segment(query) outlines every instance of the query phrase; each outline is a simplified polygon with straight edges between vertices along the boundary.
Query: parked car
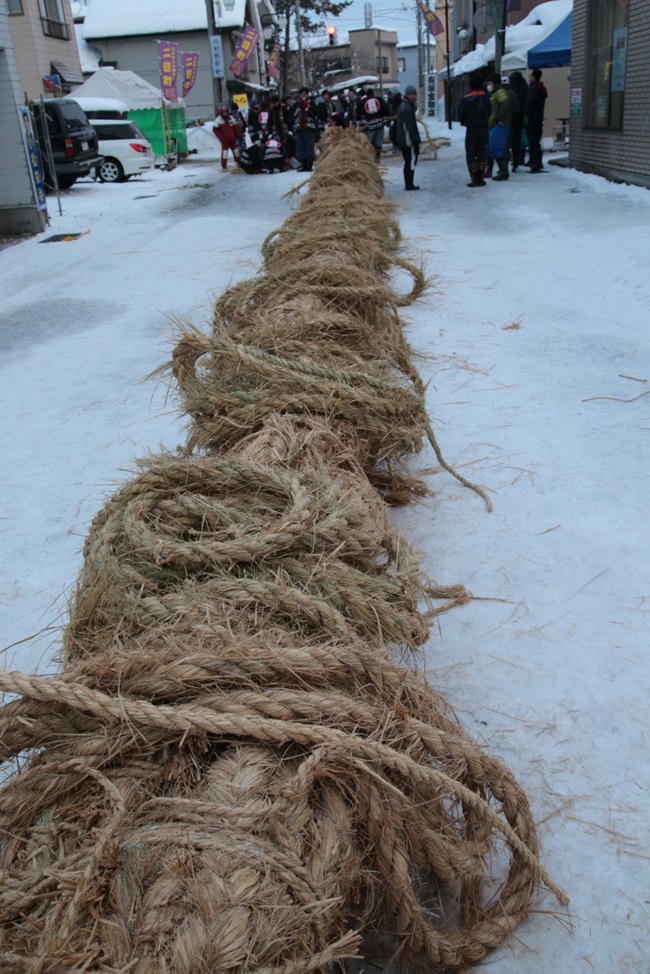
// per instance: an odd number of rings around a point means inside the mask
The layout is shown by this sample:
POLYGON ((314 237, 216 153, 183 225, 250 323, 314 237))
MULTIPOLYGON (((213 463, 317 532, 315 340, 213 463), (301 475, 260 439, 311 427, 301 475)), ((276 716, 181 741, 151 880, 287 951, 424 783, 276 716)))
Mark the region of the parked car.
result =
POLYGON ((113 119, 90 119, 90 123, 96 132, 103 161, 95 170, 97 177, 104 182, 122 182, 134 175, 138 175, 154 167, 155 159, 151 145, 139 128, 132 121, 113 119))
POLYGON ((88 175, 103 163, 99 150, 97 136, 86 115, 77 102, 72 99, 59 98, 34 103, 30 106, 37 138, 46 186, 54 187, 54 176, 60 188, 70 188, 78 178, 88 175))

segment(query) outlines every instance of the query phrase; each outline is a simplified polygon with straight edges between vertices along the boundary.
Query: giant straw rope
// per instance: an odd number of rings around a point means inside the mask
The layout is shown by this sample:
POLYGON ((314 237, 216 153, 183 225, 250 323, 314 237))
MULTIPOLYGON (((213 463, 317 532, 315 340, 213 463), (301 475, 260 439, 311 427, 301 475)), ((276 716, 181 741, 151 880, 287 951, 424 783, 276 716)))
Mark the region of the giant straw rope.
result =
POLYGON ((330 133, 305 198, 279 231, 264 242, 261 274, 228 290, 217 302, 210 335, 184 325, 170 365, 190 427, 184 451, 150 457, 95 517, 85 544, 84 565, 64 637, 64 667, 56 678, 0 673, 0 689, 17 695, 0 710, 0 757, 17 768, 0 793, 0 969, 6 974, 125 973, 132 974, 301 974, 380 954, 431 971, 457 971, 479 960, 522 920, 540 880, 563 899, 538 862, 536 832, 525 795, 507 768, 467 737, 438 695, 398 657, 412 654, 427 640, 429 616, 464 599, 463 589, 438 590, 423 578, 410 548, 389 524, 386 502, 406 502, 421 490, 404 463, 431 436, 421 383, 412 365, 397 309, 422 292, 424 277, 395 254, 400 234, 366 140, 353 133, 330 133), (397 266, 411 271, 415 282, 409 296, 395 293, 389 273, 397 266))

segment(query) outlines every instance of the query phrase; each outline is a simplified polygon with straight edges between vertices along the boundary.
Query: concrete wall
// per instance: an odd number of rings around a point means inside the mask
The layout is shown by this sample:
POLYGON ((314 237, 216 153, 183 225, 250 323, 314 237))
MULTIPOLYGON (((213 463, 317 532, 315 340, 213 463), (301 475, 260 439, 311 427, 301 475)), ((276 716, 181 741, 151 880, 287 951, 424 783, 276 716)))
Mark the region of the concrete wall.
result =
POLYGON ((574 0, 571 88, 583 88, 583 111, 571 118, 569 161, 572 166, 582 171, 595 173, 614 179, 650 187, 650 61, 647 56, 650 49, 650 3, 646 0, 630 0, 628 46, 624 104, 622 129, 611 130, 589 128, 586 124, 586 97, 589 80, 588 73, 589 0, 574 0))
POLYGON ((8 17, 9 25, 12 35, 18 68, 21 90, 30 99, 37 99, 43 92, 42 77, 51 73, 51 61, 61 62, 82 77, 82 72, 69 0, 63 0, 63 9, 68 30, 69 40, 47 37, 43 32, 38 0, 22 0, 24 14, 8 17))
POLYGON ((38 233, 45 227, 45 216, 37 207, 21 130, 18 109, 22 102, 18 71, 5 3, 0 6, 0 97, 0 233, 9 234, 38 233))
MULTIPOLYGON (((102 64, 109 64, 120 70, 131 70, 160 90, 160 78, 159 39, 152 36, 126 37, 94 39, 90 42, 102 51, 102 64)), ((171 38, 179 44, 179 52, 199 52, 199 63, 196 83, 185 99, 187 120, 214 117, 214 105, 211 62, 207 31, 182 33, 171 38)), ((224 36, 224 60, 229 61, 226 39, 224 36)))
MULTIPOLYGON (((160 88, 159 38, 151 36, 127 37, 93 39, 89 42, 102 51, 102 63, 112 65, 120 70, 131 70, 154 86, 160 88)), ((174 35, 168 38, 177 42, 179 52, 198 52, 199 58, 197 80, 185 99, 187 120, 214 118, 215 110, 213 91, 211 58, 207 31, 191 31, 174 35)), ((248 64, 248 76, 251 83, 264 85, 265 79, 260 77, 257 59, 254 54, 248 64)), ((230 35, 225 32, 222 36, 224 60, 227 67, 233 54, 230 35)), ((223 85, 224 100, 229 99, 224 80, 223 85)))

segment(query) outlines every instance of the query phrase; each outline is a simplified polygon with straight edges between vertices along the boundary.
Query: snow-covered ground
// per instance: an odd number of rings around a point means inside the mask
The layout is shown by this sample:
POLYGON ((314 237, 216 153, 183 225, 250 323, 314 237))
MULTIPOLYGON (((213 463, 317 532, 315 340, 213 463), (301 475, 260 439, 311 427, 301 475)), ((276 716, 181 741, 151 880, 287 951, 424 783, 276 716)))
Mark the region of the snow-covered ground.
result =
MULTIPOLYGON (((426 570, 441 583, 463 582, 477 599, 439 618, 426 652, 431 680, 454 706, 468 729, 511 766, 529 793, 539 825, 545 866, 572 898, 568 911, 542 896, 531 919, 483 965, 496 974, 648 974, 650 774, 647 739, 649 687, 648 616, 650 609, 648 486, 650 427, 650 276, 647 269, 650 217, 650 192, 553 167, 544 175, 515 174, 507 184, 490 184, 479 193, 466 187, 461 131, 454 127, 451 147, 418 167, 419 194, 403 193, 400 158, 386 156, 386 193, 398 201, 406 254, 421 259, 437 286, 406 312, 408 332, 428 387, 430 410, 445 459, 490 491, 495 512, 437 467, 433 455, 425 452, 415 464, 428 472, 432 497, 394 516, 422 552, 426 570)), ((295 172, 254 177, 220 173, 212 148, 203 148, 171 174, 158 172, 120 186, 81 182, 63 196, 63 217, 51 197, 52 226, 45 234, 0 252, 0 456, 0 643, 7 647, 4 667, 50 672, 89 521, 136 456, 185 440, 163 384, 141 380, 170 356, 174 317, 207 322, 212 297, 259 267, 259 245, 296 204, 281 197, 303 177, 295 172), (74 242, 42 243, 49 234, 87 232, 74 242)), ((450 134, 434 122, 435 135, 450 134)))

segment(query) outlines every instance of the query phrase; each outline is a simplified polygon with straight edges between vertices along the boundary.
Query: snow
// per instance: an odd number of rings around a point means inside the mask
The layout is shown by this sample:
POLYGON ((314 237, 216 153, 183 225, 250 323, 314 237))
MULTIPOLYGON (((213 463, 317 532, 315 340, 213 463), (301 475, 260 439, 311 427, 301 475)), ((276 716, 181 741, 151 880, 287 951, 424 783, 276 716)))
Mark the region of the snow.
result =
MULTIPOLYGON (((573 0, 548 0, 534 8, 529 14, 516 24, 506 28, 505 35, 505 52, 522 54, 549 35, 573 10, 573 0)), ((457 77, 482 68, 495 58, 495 39, 493 35, 484 45, 480 45, 452 65, 451 72, 452 76, 457 77)), ((522 66, 511 59, 507 70, 522 66)), ((526 63, 524 58, 524 68, 526 63)))
MULTIPOLYGON (((397 201, 406 254, 421 260, 436 286, 405 313, 440 447, 448 462, 489 491, 495 511, 437 467, 428 450, 413 463, 426 473, 432 496, 392 516, 421 551, 425 569, 441 583, 464 582, 476 600, 439 617, 426 650, 430 680, 455 708, 466 728, 511 767, 527 791, 539 824, 543 863, 572 899, 566 912, 548 896, 540 896, 529 919, 483 966, 493 974, 621 974, 647 974, 649 809, 648 706, 649 697, 647 484, 650 405, 648 234, 650 192, 555 167, 535 177, 523 172, 477 192, 467 188, 460 128, 453 126, 451 146, 417 167, 418 195, 403 193, 401 157, 386 155, 387 196, 397 201)), ((82 181, 63 195, 63 217, 50 196, 52 225, 45 234, 1 251, 0 451, 4 461, 0 489, 0 615, 6 667, 51 672, 89 521, 139 455, 185 441, 181 422, 159 381, 141 381, 170 356, 174 317, 208 325, 212 297, 260 267, 259 245, 297 203, 282 197, 303 175, 222 175, 210 140, 198 139, 199 152, 170 174, 157 171, 119 186, 82 181), (73 242, 40 243, 52 233, 92 231, 73 242)), ((447 127, 433 122, 433 135, 448 136, 447 127)))
POLYGON ((207 14, 205 0, 167 0, 162 4, 157 0, 137 0, 137 4, 131 0, 90 0, 84 21, 83 36, 88 40, 106 37, 131 36, 199 30, 205 31, 207 27, 207 14))

